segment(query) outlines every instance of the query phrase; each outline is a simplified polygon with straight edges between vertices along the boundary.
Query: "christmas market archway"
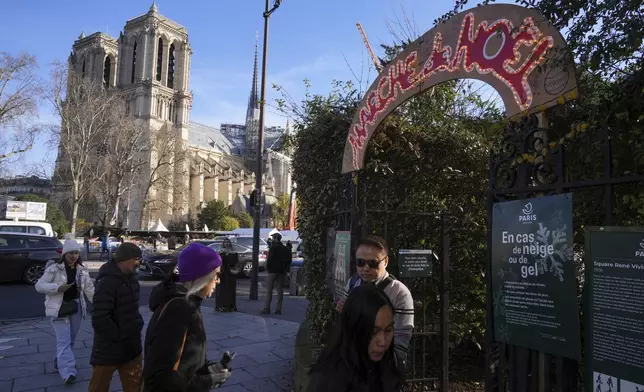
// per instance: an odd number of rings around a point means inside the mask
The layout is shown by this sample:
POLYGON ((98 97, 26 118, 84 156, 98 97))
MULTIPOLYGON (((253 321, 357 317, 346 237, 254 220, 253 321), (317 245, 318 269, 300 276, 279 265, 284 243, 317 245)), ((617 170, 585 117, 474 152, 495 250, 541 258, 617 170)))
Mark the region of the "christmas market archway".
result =
POLYGON ((462 12, 439 24, 412 43, 382 70, 365 95, 355 115, 347 137, 343 157, 342 173, 347 173, 362 169, 367 145, 374 132, 382 120, 403 102, 444 81, 467 78, 480 80, 488 84, 497 91, 504 103, 508 117, 515 117, 544 110, 563 101, 578 98, 574 64, 568 53, 566 44, 560 32, 535 10, 509 4, 494 4, 479 7, 462 12))

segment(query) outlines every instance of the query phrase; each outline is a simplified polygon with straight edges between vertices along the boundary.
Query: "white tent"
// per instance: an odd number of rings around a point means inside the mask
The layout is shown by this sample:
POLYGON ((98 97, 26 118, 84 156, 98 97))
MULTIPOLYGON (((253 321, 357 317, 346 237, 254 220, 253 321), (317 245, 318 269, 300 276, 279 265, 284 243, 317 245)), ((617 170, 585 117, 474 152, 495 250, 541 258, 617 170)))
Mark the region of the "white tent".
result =
POLYGON ((149 230, 149 231, 162 232, 167 232, 168 230, 161 221, 159 218, 158 220, 149 230))

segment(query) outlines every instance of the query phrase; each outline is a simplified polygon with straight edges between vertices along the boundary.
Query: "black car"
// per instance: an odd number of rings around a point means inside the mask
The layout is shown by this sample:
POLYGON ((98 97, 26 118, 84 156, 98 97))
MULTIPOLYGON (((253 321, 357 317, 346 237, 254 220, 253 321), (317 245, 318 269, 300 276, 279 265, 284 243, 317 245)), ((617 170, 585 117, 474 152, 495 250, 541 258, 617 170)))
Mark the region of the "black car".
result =
POLYGON ((50 260, 59 260, 62 254, 62 243, 57 238, 53 237, 23 233, 5 232, 0 232, 0 270, 0 281, 4 282, 21 281, 34 285, 44 273, 46 263, 50 260))
POLYGON ((141 263, 137 272, 138 276, 157 278, 162 278, 171 273, 176 273, 177 271, 178 256, 181 250, 185 245, 175 250, 143 252, 141 263))
MULTIPOLYGON (((239 256, 239 264, 231 269, 234 274, 239 274, 245 277, 250 277, 252 272, 252 248, 250 247, 240 245, 237 243, 232 243, 232 253, 237 253, 239 256)), ((260 271, 265 269, 266 263, 267 251, 263 252, 260 251, 259 258, 259 269, 260 271)), ((217 241, 209 246, 218 252, 221 252, 222 242, 217 241)))
MULTIPOLYGON (((178 256, 180 252, 186 245, 183 245, 175 250, 159 251, 154 251, 144 252, 142 256, 141 265, 139 266, 137 274, 143 277, 157 278, 161 279, 171 273, 177 273, 178 256)), ((198 240, 192 242, 197 242, 207 246, 218 243, 218 240, 198 240)))

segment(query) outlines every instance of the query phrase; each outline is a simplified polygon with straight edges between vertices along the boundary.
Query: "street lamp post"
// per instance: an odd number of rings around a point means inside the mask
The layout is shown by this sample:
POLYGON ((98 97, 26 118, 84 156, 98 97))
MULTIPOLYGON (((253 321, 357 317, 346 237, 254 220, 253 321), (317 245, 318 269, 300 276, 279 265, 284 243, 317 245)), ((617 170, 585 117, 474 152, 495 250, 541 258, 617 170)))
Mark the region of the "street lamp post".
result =
POLYGON ((252 266, 251 283, 249 300, 258 300, 258 282, 259 260, 259 248, 261 217, 262 203, 261 195, 262 189, 262 167, 264 144, 264 132, 266 81, 267 55, 269 19, 271 15, 281 4, 281 0, 275 0, 273 7, 270 9, 270 0, 265 0, 265 10, 263 14, 264 20, 264 32, 261 80, 260 105, 258 137, 256 164, 255 202, 252 258, 252 266))

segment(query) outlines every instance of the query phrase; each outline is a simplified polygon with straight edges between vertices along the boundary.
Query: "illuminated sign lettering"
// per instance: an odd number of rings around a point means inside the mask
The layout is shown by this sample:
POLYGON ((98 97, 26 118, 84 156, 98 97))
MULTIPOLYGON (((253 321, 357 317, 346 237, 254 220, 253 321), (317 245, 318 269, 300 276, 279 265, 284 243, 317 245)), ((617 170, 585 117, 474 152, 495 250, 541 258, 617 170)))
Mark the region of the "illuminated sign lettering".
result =
MULTIPOLYGON (((555 44, 554 36, 544 34, 535 24, 532 16, 525 17, 519 27, 515 28, 509 19, 499 19, 490 24, 485 20, 476 24, 474 12, 468 12, 463 16, 456 46, 444 45, 444 36, 442 32, 436 32, 433 37, 433 46, 425 53, 419 48, 396 60, 385 70, 367 93, 349 133, 347 142, 351 145, 353 169, 361 168, 361 160, 367 143, 375 126, 381 121, 379 114, 388 113, 398 101, 401 95, 416 87, 434 75, 446 72, 451 73, 459 71, 454 77, 462 77, 464 73, 480 74, 491 74, 508 88, 519 110, 528 110, 533 103, 533 91, 528 79, 537 66, 543 63, 549 51, 555 44)), ((443 76, 439 81, 446 80, 443 76)))

